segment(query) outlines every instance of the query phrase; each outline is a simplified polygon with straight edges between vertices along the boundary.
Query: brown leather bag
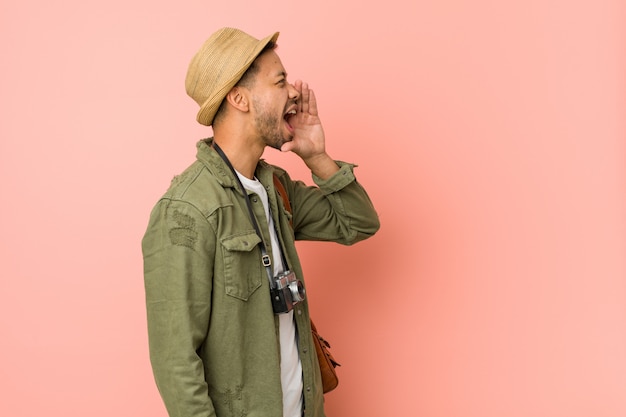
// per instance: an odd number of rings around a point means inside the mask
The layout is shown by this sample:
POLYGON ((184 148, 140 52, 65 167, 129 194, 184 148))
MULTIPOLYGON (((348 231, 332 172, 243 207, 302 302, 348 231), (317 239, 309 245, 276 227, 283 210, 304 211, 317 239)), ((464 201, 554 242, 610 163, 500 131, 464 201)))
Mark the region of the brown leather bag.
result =
POLYGON ((311 321, 312 335, 320 367, 321 376, 322 378, 323 392, 326 393, 336 388, 338 384, 338 377, 334 368, 341 365, 335 361, 329 350, 330 344, 318 333, 313 321, 311 321))
MULTIPOLYGON (((336 388, 338 384, 338 377, 335 368, 341 365, 335 361, 329 350, 330 344, 321 336, 319 334, 312 320, 311 321, 312 336, 320 368, 323 388, 323 392, 326 393, 336 388)), ((275 186, 282 199, 285 209, 290 213, 292 213, 291 207, 287 195, 287 193, 282 184, 274 174, 273 181, 275 186)), ((290 221, 290 224, 293 228, 293 224, 290 221)))

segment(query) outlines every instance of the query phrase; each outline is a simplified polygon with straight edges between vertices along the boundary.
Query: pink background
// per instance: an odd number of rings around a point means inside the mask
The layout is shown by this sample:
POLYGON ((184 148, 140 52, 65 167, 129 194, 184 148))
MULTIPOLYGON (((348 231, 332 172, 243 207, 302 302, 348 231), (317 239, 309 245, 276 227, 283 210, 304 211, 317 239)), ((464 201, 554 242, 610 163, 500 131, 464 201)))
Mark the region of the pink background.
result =
MULTIPOLYGON (((196 105, 183 91, 188 60, 210 33, 221 26, 237 26, 258 37, 280 29, 279 52, 292 79, 307 79, 317 94, 332 156, 358 163, 357 177, 367 187, 380 215, 382 229, 375 238, 350 248, 318 243, 300 243, 314 317, 341 362, 339 389, 327 395, 328 416, 525 417, 614 417, 626 415, 626 13, 622 0, 426 1, 206 2, 65 0, 58 2, 3 2, 0 6, 0 170, 2 202, 0 206, 0 416, 166 416, 148 362, 140 241, 151 209, 172 178, 194 159, 196 141, 211 132, 195 122, 196 105)), ((267 151, 266 158, 311 181, 296 157, 267 151)))

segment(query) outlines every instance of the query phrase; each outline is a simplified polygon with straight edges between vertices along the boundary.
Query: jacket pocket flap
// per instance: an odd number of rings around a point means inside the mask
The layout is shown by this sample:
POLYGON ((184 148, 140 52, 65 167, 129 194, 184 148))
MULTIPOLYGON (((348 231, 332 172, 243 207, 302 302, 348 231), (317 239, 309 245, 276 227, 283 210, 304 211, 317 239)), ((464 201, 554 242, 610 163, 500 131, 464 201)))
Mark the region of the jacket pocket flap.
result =
POLYGON ((261 242, 260 237, 254 232, 250 233, 229 236, 221 239, 221 242, 225 249, 229 251, 249 252, 257 245, 261 242))

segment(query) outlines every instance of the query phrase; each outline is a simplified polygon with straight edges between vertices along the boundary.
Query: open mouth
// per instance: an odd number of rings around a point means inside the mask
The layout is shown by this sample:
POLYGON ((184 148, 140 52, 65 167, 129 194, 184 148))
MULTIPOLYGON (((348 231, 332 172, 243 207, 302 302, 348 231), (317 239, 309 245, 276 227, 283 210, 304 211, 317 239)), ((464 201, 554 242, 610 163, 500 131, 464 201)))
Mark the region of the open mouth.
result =
POLYGON ((293 131, 294 128, 293 127, 290 122, 290 119, 297 114, 295 109, 291 109, 293 110, 288 111, 283 117, 289 129, 289 130, 293 131))

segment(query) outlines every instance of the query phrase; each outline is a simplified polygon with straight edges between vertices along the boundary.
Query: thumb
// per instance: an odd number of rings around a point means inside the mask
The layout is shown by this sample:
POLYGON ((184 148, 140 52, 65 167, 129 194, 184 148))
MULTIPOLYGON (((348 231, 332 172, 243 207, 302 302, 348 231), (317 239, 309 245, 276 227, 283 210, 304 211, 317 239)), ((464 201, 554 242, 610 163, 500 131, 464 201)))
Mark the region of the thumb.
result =
POLYGON ((293 151, 293 150, 295 146, 293 142, 291 141, 283 144, 280 149, 281 152, 288 152, 293 151))

